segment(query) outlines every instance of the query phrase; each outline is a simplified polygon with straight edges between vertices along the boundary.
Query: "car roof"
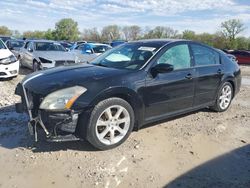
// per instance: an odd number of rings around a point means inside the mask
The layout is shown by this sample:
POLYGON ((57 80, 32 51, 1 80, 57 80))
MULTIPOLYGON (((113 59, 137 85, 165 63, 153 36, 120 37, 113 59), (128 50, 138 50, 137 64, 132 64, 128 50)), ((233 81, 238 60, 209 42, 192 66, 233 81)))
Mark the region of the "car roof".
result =
POLYGON ((0 37, 4 37, 11 38, 11 36, 5 35, 0 35, 0 37))
POLYGON ((9 39, 5 42, 10 41, 12 41, 25 42, 24 40, 20 39, 9 39))
POLYGON ((46 42, 50 43, 48 42, 53 43, 61 43, 56 41, 51 40, 41 39, 26 39, 25 42, 46 42))
POLYGON ((111 45, 100 43, 86 43, 86 45, 90 44, 88 45, 99 46, 109 46, 111 45))
POLYGON ((172 42, 185 41, 189 41, 191 40, 179 39, 145 39, 141 40, 133 41, 130 42, 135 42, 150 43, 159 43, 166 44, 172 42))
POLYGON ((61 43, 56 41, 50 40, 40 39, 38 40, 31 40, 34 42, 47 42, 50 43, 48 42, 53 43, 61 43))

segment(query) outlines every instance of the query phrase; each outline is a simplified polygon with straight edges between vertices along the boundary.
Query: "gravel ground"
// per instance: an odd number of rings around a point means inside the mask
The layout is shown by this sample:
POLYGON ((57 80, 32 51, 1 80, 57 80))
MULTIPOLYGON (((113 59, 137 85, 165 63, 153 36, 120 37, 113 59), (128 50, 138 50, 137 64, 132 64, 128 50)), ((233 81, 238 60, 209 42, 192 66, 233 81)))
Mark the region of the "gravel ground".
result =
POLYGON ((120 147, 107 151, 97 151, 86 142, 50 143, 41 140, 37 143, 33 143, 33 138, 29 135, 26 124, 27 116, 14 113, 14 103, 20 99, 13 95, 16 84, 30 71, 21 69, 21 75, 11 80, 0 80, 0 97, 0 188, 16 187, 20 188, 67 187, 77 188, 90 187, 103 187, 107 188, 120 187, 160 187, 181 188, 209 187, 231 188, 235 187, 250 188, 250 66, 242 66, 243 84, 240 92, 236 97, 228 111, 223 113, 216 113, 205 109, 200 111, 145 127, 138 132, 133 132, 128 140, 120 147))

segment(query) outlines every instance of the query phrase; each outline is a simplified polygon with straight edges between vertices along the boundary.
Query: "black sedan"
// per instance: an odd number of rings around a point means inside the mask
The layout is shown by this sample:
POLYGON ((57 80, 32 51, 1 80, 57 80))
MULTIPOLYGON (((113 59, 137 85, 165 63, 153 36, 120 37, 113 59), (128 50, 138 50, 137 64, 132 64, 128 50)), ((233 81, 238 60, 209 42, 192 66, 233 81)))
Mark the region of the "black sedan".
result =
POLYGON ((28 112, 30 119, 28 126, 31 133, 35 135, 37 141, 37 126, 42 127, 49 141, 64 141, 86 139, 95 147, 103 150, 113 148, 124 142, 128 137, 132 130, 139 130, 143 125, 207 107, 221 113, 228 109, 233 98, 239 91, 241 83, 241 75, 239 66, 224 54, 211 47, 195 42, 183 40, 169 40, 145 40, 126 43, 101 55, 88 64, 59 67, 44 71, 40 71, 27 76, 17 87, 15 93, 21 96, 23 102, 15 105, 17 112, 28 112))

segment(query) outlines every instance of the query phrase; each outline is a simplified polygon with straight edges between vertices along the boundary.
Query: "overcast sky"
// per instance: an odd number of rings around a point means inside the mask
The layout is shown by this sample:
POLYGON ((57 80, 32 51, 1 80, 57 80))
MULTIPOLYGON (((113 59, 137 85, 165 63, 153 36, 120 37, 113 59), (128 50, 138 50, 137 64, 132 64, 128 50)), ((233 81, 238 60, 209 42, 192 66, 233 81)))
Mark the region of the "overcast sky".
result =
POLYGON ((14 30, 16 29, 20 31, 35 30, 46 30, 49 28, 54 28, 56 22, 62 18, 71 18, 78 22, 80 32, 85 28, 90 28, 95 27, 100 28, 106 25, 115 24, 122 26, 135 24, 141 26, 147 26, 152 27, 160 25, 161 26, 168 26, 181 31, 186 29, 193 30, 199 33, 204 32, 208 32, 213 33, 220 29, 220 23, 226 20, 234 18, 242 20, 247 28, 242 34, 248 37, 250 36, 250 0, 164 0, 0 0, 0 25, 4 25, 14 30))

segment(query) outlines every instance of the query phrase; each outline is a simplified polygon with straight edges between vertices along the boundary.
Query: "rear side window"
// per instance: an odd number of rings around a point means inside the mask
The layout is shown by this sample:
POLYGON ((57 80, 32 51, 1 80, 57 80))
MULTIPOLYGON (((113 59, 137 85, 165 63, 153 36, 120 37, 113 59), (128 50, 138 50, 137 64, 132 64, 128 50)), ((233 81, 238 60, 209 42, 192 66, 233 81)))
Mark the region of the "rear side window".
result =
POLYGON ((176 70, 181 69, 190 68, 190 64, 191 60, 188 45, 186 44, 180 44, 182 45, 177 45, 169 49, 158 59, 157 64, 161 64, 164 63, 173 65, 175 71, 176 70))
POLYGON ((195 61, 195 65, 197 66, 201 66, 212 65, 220 64, 220 58, 219 53, 218 53, 215 51, 206 47, 199 45, 193 45, 192 43, 191 48, 192 49, 195 61))

